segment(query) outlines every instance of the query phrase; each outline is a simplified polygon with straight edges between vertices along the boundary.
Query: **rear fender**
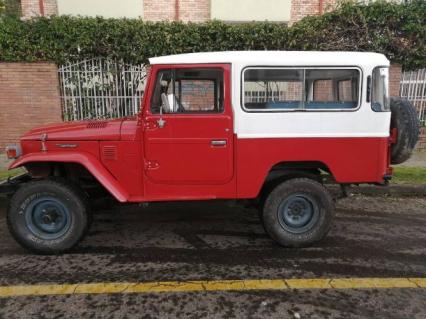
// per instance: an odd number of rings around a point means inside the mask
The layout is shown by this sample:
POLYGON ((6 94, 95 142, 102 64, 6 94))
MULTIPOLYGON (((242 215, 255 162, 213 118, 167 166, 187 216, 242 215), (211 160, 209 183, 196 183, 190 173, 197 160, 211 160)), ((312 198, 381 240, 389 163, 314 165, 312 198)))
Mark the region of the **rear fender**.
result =
POLYGON ((45 152, 43 153, 29 153, 19 158, 10 165, 9 169, 13 169, 29 163, 42 162, 74 163, 77 163, 85 167, 98 181, 102 185, 120 202, 126 202, 130 196, 127 192, 121 185, 99 161, 96 157, 88 153, 68 152, 45 152))

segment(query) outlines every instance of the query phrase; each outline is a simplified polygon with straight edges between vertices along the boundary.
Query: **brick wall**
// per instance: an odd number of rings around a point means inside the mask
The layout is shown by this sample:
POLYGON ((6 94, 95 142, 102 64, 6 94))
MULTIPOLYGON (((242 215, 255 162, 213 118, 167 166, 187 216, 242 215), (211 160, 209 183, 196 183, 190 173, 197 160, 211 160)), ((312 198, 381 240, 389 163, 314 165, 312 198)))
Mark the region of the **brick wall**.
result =
POLYGON ((419 141, 418 142, 416 146, 417 151, 418 150, 422 150, 422 151, 426 150, 426 127, 422 127, 420 133, 419 141))
POLYGON ((185 109, 185 110, 198 111, 210 111, 214 110, 215 104, 215 86, 213 81, 207 80, 181 80, 181 102, 185 109))
POLYGON ((34 127, 49 123, 62 121, 58 83, 57 66, 51 63, 0 63, 0 152, 4 151, 5 144, 17 142, 22 133, 34 127))
POLYGON ((210 19, 210 0, 178 0, 179 6, 178 11, 176 11, 176 0, 143 0, 144 12, 144 20, 155 21, 161 21, 166 20, 173 21, 177 19, 186 22, 190 21, 193 22, 203 22, 210 19))
POLYGON ((44 7, 45 15, 49 16, 52 15, 58 14, 57 0, 44 0, 44 7))
POLYGON ((401 79, 402 71, 401 65, 396 64, 392 64, 389 70, 389 90, 390 96, 398 96, 400 95, 399 90, 400 92, 400 83, 401 79))
MULTIPOLYGON (((302 19, 303 17, 311 15, 316 15, 320 14, 321 9, 320 0, 292 0, 291 6, 291 10, 290 25, 302 19)), ((323 0, 322 8, 322 12, 330 11, 334 8, 336 4, 336 0, 323 0)))
POLYGON ((144 20, 155 21, 169 20, 171 21, 175 19, 175 0, 144 0, 143 3, 144 20))
POLYGON ((334 100, 333 93, 333 82, 330 80, 317 80, 314 82, 313 93, 313 101, 325 102, 334 100))
POLYGON ((57 1, 55 0, 41 0, 42 2, 43 11, 44 9, 43 15, 41 11, 40 0, 21 0, 22 16, 27 19, 33 17, 39 16, 41 15, 48 16, 53 15, 58 13, 57 5, 57 1))
POLYGON ((204 22, 210 20, 210 0, 180 0, 179 19, 185 22, 204 22))

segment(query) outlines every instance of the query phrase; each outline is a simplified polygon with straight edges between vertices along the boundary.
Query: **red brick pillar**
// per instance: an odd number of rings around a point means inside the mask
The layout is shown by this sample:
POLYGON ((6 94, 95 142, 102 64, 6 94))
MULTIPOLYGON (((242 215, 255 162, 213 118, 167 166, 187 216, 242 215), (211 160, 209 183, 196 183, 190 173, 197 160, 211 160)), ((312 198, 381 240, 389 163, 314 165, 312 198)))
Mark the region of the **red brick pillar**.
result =
POLYGON ((336 4, 336 0, 292 0, 291 5, 291 10, 290 25, 298 21, 307 16, 313 15, 317 15, 321 14, 325 12, 331 11, 335 8, 336 4))
POLYGON ((173 21, 177 20, 187 22, 202 22, 210 20, 210 0, 143 0, 144 14, 144 20, 151 21, 165 21, 163 20, 173 21))
POLYGON ((211 15, 210 8, 210 0, 177 0, 180 6, 179 11, 179 15, 178 19, 184 22, 204 22, 210 20, 211 15))
POLYGON ((58 73, 56 64, 50 63, 0 63, 0 152, 3 152, 6 144, 17 142, 22 134, 32 128, 49 123, 62 121, 62 115, 60 99, 58 73))
POLYGON ((400 95, 400 84, 402 72, 402 68, 401 65, 397 64, 391 64, 389 71, 389 90, 390 96, 395 96, 395 97, 400 95))
POLYGON ((57 0, 21 0, 22 18, 27 19, 39 16, 49 16, 58 14, 57 0))

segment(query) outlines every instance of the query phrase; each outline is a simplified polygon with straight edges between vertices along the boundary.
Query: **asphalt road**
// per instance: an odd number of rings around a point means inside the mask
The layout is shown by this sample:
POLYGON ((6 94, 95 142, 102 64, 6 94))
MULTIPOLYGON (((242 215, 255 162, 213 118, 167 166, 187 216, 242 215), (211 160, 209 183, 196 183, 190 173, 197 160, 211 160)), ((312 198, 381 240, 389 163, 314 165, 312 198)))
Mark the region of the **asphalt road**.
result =
MULTIPOLYGON (((156 204, 148 207, 132 206, 114 206, 96 211, 90 233, 74 252, 60 256, 39 256, 30 254, 18 246, 9 235, 5 222, 5 201, 0 199, 0 286, 47 284, 213 280, 302 278, 364 278, 368 277, 391 278, 426 278, 426 197, 395 198, 354 196, 339 202, 335 223, 327 238, 314 247, 302 249, 288 249, 279 247, 267 237, 258 221, 257 213, 254 209, 214 202, 156 204)), ((426 318, 426 288, 399 289, 399 288, 383 289, 328 289, 173 292, 134 294, 89 294, 54 296, 33 296, 0 298, 0 318, 59 318, 63 317, 118 318, 136 317, 151 318, 403 318, 426 318)))

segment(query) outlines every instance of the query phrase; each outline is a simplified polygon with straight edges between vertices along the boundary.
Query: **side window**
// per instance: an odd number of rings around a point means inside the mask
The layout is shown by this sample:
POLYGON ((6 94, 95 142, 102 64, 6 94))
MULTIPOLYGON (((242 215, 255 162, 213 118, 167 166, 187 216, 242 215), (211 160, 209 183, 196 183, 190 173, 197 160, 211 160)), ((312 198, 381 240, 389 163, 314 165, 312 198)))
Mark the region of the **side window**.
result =
POLYGON ((313 80, 312 97, 307 99, 309 100, 307 101, 314 102, 312 101, 319 102, 325 102, 332 101, 333 99, 333 82, 330 80, 313 80))
POLYGON ((207 113, 205 112, 215 113, 222 112, 224 103, 223 86, 223 71, 220 69, 192 69, 172 69, 160 70, 157 74, 156 83, 153 96, 151 102, 151 112, 154 114, 160 113, 160 108, 165 113, 207 113))
POLYGON ((245 109, 252 110, 277 110, 281 109, 285 110, 298 109, 302 107, 303 97, 303 70, 295 69, 247 69, 244 73, 244 93, 243 104, 245 109))
POLYGON ((308 69, 305 76, 306 90, 307 93, 306 98, 305 108, 313 110, 319 109, 324 110, 333 109, 331 110, 342 109, 352 109, 358 107, 359 95, 359 71, 351 69, 308 69))
POLYGON ((359 101, 360 72, 355 69, 326 69, 320 68, 316 69, 304 68, 299 69, 281 68, 248 68, 243 73, 243 107, 247 110, 265 111, 280 110, 340 110, 357 108, 359 101))

